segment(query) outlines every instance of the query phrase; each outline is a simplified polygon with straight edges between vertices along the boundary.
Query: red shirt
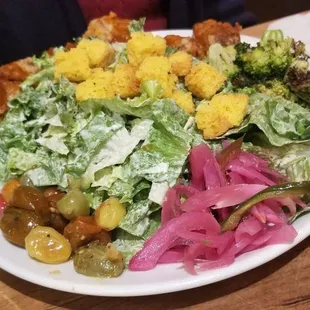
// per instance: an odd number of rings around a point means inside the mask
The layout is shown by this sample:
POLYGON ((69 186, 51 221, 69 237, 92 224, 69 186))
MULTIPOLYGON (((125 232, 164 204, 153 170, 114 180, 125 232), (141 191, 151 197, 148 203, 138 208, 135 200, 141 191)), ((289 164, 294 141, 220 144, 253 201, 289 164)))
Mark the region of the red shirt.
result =
POLYGON ((167 20, 165 16, 162 8, 160 4, 161 0, 78 0, 78 2, 82 11, 87 24, 93 19, 109 14, 110 11, 112 11, 122 18, 137 19, 141 17, 145 17, 147 18, 145 26, 145 30, 154 30, 163 29, 167 28, 167 20))

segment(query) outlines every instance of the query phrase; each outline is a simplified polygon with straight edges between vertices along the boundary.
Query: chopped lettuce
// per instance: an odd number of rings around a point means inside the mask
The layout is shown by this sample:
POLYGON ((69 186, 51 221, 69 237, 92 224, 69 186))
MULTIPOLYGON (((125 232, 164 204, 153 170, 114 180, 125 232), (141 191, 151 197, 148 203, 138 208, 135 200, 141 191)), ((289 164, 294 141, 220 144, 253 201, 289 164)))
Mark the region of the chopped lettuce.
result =
POLYGON ((25 81, 20 84, 21 89, 26 89, 26 88, 31 86, 46 79, 52 79, 54 76, 54 71, 53 67, 48 67, 28 77, 25 81))
POLYGON ((117 229, 116 234, 116 239, 113 243, 117 248, 125 256, 125 260, 126 264, 128 264, 131 257, 135 255, 142 247, 144 242, 144 239, 140 238, 141 237, 134 236, 121 229, 117 229))
POLYGON ((67 158, 56 153, 52 153, 44 152, 44 150, 41 150, 36 153, 39 159, 37 163, 38 167, 31 169, 26 172, 26 175, 31 179, 32 183, 36 186, 44 186, 57 185, 64 188, 68 187, 68 182, 66 173, 65 168, 66 168, 67 158))
POLYGON ((84 141, 87 148, 90 152, 95 151, 97 147, 100 147, 100 145, 104 144, 119 130, 124 126, 108 115, 101 111, 82 129, 79 133, 84 141))
POLYGON ((140 201, 135 203, 129 204, 128 208, 127 209, 127 213, 125 217, 120 224, 119 227, 132 235, 140 237, 144 237, 143 236, 148 229, 150 224, 149 216, 151 212, 150 211, 150 201, 148 200, 142 200, 140 201))
POLYGON ((176 180, 181 173, 189 152, 191 140, 191 136, 185 132, 179 124, 175 123, 171 123, 168 130, 162 126, 158 129, 153 127, 150 131, 147 138, 142 145, 130 158, 130 165, 134 175, 142 177, 152 182, 167 182, 171 185, 175 184, 176 180), (175 131, 175 135, 171 132, 175 131))
POLYGON ((167 182, 163 182, 159 183, 154 182, 151 187, 148 198, 151 201, 160 205, 161 205, 163 201, 167 191, 169 189, 169 185, 167 182))
POLYGON ((280 147, 292 143, 303 143, 310 140, 310 111, 293 102, 286 100, 281 97, 274 97, 272 98, 263 94, 255 94, 250 97, 250 102, 248 115, 240 126, 226 132, 224 136, 228 136, 232 134, 248 132, 254 124, 261 130, 272 145, 280 147))
POLYGON ((144 26, 146 19, 147 18, 143 17, 137 20, 132 20, 128 26, 128 30, 131 32, 143 32, 144 30, 144 26))
POLYGON ((298 143, 286 145, 282 147, 272 147, 256 148, 257 153, 261 156, 267 158, 272 166, 279 171, 288 176, 289 180, 297 182, 300 181, 310 181, 310 142, 306 143, 298 143))
POLYGON ((133 127, 130 133, 128 131, 125 127, 123 127, 114 133, 111 137, 99 150, 91 159, 88 167, 83 177, 89 180, 91 184, 95 179, 95 173, 107 167, 115 165, 124 163, 128 156, 130 155, 141 140, 144 140, 150 129, 152 124, 152 120, 142 120, 141 122, 137 122, 133 127))
POLYGON ((94 210, 98 208, 102 202, 108 198, 108 197, 106 193, 107 192, 101 191, 98 189, 89 189, 83 192, 84 196, 85 195, 89 202, 90 208, 94 210))
POLYGON ((6 161, 7 167, 11 174, 21 174, 31 169, 36 166, 39 161, 39 156, 37 156, 37 154, 29 152, 24 151, 18 148, 10 148, 8 154, 6 161))

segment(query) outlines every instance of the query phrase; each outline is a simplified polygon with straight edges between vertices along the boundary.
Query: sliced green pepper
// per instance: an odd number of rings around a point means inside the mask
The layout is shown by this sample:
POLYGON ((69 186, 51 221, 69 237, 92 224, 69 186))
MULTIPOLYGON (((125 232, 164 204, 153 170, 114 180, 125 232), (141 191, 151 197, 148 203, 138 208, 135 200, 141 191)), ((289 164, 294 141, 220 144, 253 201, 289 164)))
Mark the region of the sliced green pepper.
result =
POLYGON ((305 182, 300 182, 286 183, 269 187, 261 191, 242 203, 237 206, 234 210, 221 224, 221 232, 223 232, 235 229, 238 225, 243 216, 247 214, 254 205, 266 199, 280 197, 289 197, 298 196, 310 193, 310 181, 303 181, 305 182))

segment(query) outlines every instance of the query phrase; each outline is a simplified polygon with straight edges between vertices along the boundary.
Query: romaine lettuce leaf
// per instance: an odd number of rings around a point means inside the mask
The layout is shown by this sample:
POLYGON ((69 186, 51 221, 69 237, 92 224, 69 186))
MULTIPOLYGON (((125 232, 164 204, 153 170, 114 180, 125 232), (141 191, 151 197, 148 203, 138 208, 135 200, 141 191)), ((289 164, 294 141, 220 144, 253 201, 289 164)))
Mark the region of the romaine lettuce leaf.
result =
POLYGON ((129 204, 128 204, 126 217, 120 222, 119 227, 132 235, 140 237, 142 237, 148 229, 150 224, 149 216, 150 212, 150 201, 148 200, 143 200, 135 203, 129 204))
POLYGON ((128 264, 131 257, 135 255, 142 247, 144 242, 144 239, 140 238, 141 237, 134 236, 121 229, 117 229, 116 232, 116 239, 113 243, 117 248, 125 256, 125 260, 126 264, 128 264))
POLYGON ((107 141, 91 159, 88 167, 83 177, 83 178, 88 180, 90 184, 95 181, 95 173, 107 167, 115 165, 124 163, 126 159, 134 150, 140 141, 145 139, 151 127, 153 122, 150 120, 142 120, 135 123, 130 133, 125 127, 123 127, 115 132, 113 136, 107 141))
POLYGON ((89 203, 91 209, 95 210, 99 207, 102 202, 108 198, 107 193, 98 189, 89 189, 85 191, 83 191, 83 193, 86 197, 88 199, 89 203))
POLYGON ((39 157, 38 155, 34 153, 26 152, 18 148, 10 148, 8 154, 6 161, 7 168, 10 172, 10 173, 14 175, 15 174, 19 175, 31 169, 37 165, 38 165, 39 161, 39 157))
POLYGON ((169 186, 175 184, 176 180, 181 173, 189 152, 192 138, 177 122, 171 120, 171 124, 163 115, 163 122, 167 121, 167 127, 159 126, 161 128, 152 128, 149 133, 141 148, 134 152, 130 158, 130 167, 134 175, 142 177, 152 182, 160 183, 163 182, 168 182, 169 186))
POLYGON ((103 112, 99 112, 88 124, 84 129, 80 131, 80 134, 90 152, 94 150, 101 144, 105 144, 114 134, 117 131, 123 127, 123 124, 116 121, 108 115, 103 112))
POLYGON ((253 125, 255 125, 261 130, 272 145, 280 147, 292 143, 303 143, 310 140, 310 111, 293 102, 285 100, 281 97, 270 97, 264 94, 255 94, 250 97, 249 113, 241 125, 226 132, 222 138, 234 134, 247 132, 251 130, 253 125))
POLYGON ((67 178, 66 171, 67 158, 56 153, 49 153, 42 149, 37 152, 36 155, 39 159, 37 168, 34 168, 27 171, 26 174, 31 180, 35 186, 45 186, 58 185, 64 188, 68 187, 68 182, 67 178))
POLYGON ((151 187, 148 198, 151 201, 160 205, 161 205, 163 201, 167 191, 169 189, 169 185, 167 182, 163 182, 159 183, 154 182, 151 187))
POLYGON ((0 187, 1 189, 4 183, 9 177, 9 173, 7 167, 7 153, 0 147, 0 187))
POLYGON ((147 18, 143 17, 137 20, 132 20, 128 26, 128 30, 131 32, 143 32, 144 30, 144 26, 146 19, 147 18))
POLYGON ((265 148, 260 148, 259 155, 266 157, 270 162, 273 167, 284 174, 287 175, 290 181, 310 181, 310 142, 308 143, 304 143, 292 144, 286 145, 280 148, 273 147, 265 148))

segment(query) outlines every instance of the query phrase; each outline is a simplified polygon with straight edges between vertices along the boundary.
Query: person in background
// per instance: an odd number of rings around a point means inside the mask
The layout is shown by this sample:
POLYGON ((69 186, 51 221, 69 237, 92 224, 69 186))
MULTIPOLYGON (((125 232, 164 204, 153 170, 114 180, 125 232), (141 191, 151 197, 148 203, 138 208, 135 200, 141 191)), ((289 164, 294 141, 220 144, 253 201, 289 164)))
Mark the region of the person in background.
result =
POLYGON ((239 22, 243 27, 253 25, 256 21, 255 16, 245 10, 244 0, 40 0, 0 0, 0 38, 1 42, 0 57, 0 65, 35 54, 39 54, 50 47, 62 45, 76 37, 80 37, 91 20, 108 14, 113 11, 122 18, 137 19, 143 16, 147 18, 145 30, 170 29, 182 29, 191 28, 194 23, 211 18, 232 23, 239 22))

